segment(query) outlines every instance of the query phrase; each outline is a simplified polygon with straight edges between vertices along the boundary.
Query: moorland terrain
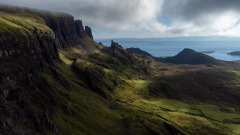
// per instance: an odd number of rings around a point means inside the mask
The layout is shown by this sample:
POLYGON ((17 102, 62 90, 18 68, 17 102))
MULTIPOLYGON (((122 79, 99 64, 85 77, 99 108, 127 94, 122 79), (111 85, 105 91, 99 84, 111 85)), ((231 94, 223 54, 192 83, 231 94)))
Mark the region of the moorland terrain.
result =
POLYGON ((5 6, 0 6, 0 134, 13 135, 49 135, 53 134, 66 135, 79 135, 83 134, 96 135, 110 135, 114 134, 141 135, 203 134, 222 135, 233 135, 240 134, 240 67, 238 63, 221 61, 187 48, 175 56, 167 58, 156 58, 148 53, 136 48, 123 49, 119 44, 113 41, 110 47, 95 42, 90 27, 83 27, 82 21, 74 20, 73 16, 63 13, 56 13, 31 9, 5 6))

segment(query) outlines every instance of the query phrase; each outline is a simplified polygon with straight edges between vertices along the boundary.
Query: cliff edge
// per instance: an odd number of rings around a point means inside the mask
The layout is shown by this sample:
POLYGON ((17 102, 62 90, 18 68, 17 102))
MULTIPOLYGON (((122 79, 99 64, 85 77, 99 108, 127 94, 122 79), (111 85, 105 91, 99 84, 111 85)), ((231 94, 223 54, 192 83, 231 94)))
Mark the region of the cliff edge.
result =
MULTIPOLYGON (((86 46, 81 39, 90 37, 93 38, 93 36, 88 34, 91 32, 91 28, 87 27, 87 34, 85 31, 81 20, 74 20, 74 17, 68 14, 62 13, 53 13, 45 11, 40 11, 32 9, 4 6, 0 6, 0 69, 1 67, 0 76, 0 105, 1 103, 0 111, 0 134, 32 134, 33 131, 36 131, 46 125, 54 132, 58 133, 58 127, 56 123, 50 119, 51 110, 57 104, 56 96, 45 83, 40 76, 39 72, 47 71, 51 71, 51 74, 55 73, 57 75, 54 69, 50 66, 57 62, 61 63, 59 56, 60 49, 68 48, 82 44, 86 46), (21 127, 26 124, 28 128, 21 127)), ((60 82, 67 85, 64 86, 69 87, 69 82, 63 79, 60 82)))

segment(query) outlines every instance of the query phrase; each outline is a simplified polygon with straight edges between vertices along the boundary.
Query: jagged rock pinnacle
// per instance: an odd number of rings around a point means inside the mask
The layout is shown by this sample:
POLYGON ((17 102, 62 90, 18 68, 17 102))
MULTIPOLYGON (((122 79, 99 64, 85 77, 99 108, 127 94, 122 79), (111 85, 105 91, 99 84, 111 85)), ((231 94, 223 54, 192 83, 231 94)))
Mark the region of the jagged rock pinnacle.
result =
POLYGON ((89 26, 85 26, 85 31, 86 35, 92 39, 93 39, 92 31, 90 27, 89 26))
POLYGON ((75 24, 77 33, 80 38, 87 36, 86 35, 84 29, 83 24, 81 20, 75 20, 75 24))

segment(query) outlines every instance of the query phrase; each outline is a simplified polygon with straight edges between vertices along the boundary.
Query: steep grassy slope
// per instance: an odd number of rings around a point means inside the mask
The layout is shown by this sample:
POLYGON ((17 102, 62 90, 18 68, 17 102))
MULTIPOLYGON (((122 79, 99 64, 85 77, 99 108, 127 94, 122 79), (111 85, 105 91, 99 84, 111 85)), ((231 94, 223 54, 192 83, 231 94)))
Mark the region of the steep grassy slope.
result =
MULTIPOLYGON (((72 116, 67 116, 66 112, 62 111, 58 111, 53 117, 58 121, 64 121, 65 117, 69 117, 76 120, 67 122, 63 125, 59 124, 62 134, 71 133, 65 127, 72 127, 73 133, 82 133, 95 134, 95 130, 91 131, 82 129, 74 132, 74 128, 81 129, 78 125, 82 125, 87 129, 94 127, 98 134, 154 134, 239 134, 239 125, 238 121, 240 118, 239 107, 237 98, 231 97, 233 93, 220 95, 221 89, 231 92, 235 88, 238 92, 239 78, 237 69, 227 68, 223 66, 210 67, 203 65, 195 66, 181 65, 175 66, 153 62, 155 66, 150 70, 154 70, 155 74, 147 74, 135 71, 133 66, 141 67, 141 63, 146 66, 151 66, 146 62, 139 61, 137 65, 125 66, 126 65, 119 66, 122 70, 115 69, 110 63, 106 63, 106 60, 111 57, 107 54, 96 52, 98 58, 93 54, 83 57, 74 47, 71 51, 67 50, 62 50, 62 59, 65 64, 60 64, 56 65, 66 78, 76 83, 77 88, 73 85, 74 89, 70 90, 63 90, 63 98, 69 107, 70 114, 76 114, 72 116), (166 95, 165 91, 159 88, 162 84, 157 81, 165 81, 172 89, 166 89, 169 93, 173 92, 173 94, 166 95), (200 78, 208 80, 214 80, 216 84, 211 85, 201 81, 200 78), (192 79, 197 87, 194 88, 189 81, 188 77, 192 79), (158 96, 151 92, 155 89, 159 90, 158 96), (185 87, 178 91, 182 93, 175 92, 180 87, 185 87), (200 76, 192 76, 194 73, 202 75, 200 76), (227 85, 220 86, 223 81, 227 85), (82 111, 89 115, 81 115, 82 111), (178 80, 176 82, 172 81, 170 78, 178 80), (69 93, 73 92, 74 94, 65 94, 66 91, 69 93), (80 93, 75 93, 76 89, 78 89, 80 93), (77 107, 70 107, 76 103, 77 107), (96 111, 100 117, 95 115, 96 111), (78 102, 75 99, 82 99, 78 102), (134 76, 129 78, 129 74, 134 76), (81 106, 78 110, 77 105, 81 106), (88 121, 94 122, 89 124, 88 121), (90 85, 89 81, 93 81, 90 85), (219 88, 211 88, 215 86, 219 88), (196 92, 196 96, 192 95, 196 92), (64 99, 66 95, 68 99, 64 99), (217 76, 217 78, 210 78, 217 76), (180 85, 176 87, 173 85, 180 85), (210 98, 212 96, 217 98, 210 98), (90 77, 90 80, 86 79, 90 77)), ((55 83, 49 83, 50 87, 57 86, 55 83)), ((52 88, 56 90, 59 88, 52 88)))
MULTIPOLYGON (((53 113, 52 115, 53 119, 59 126, 59 130, 58 134, 64 134, 62 135, 71 134, 116 134, 120 131, 116 128, 117 121, 121 119, 121 116, 116 112, 108 108, 108 102, 103 99, 99 96, 80 85, 82 82, 78 80, 74 74, 70 71, 70 67, 65 66, 56 64, 57 70, 60 74, 65 75, 70 79, 71 87, 70 89, 64 88, 66 87, 60 85, 55 79, 55 78, 47 73, 43 73, 42 76, 46 81, 50 88, 53 89, 58 98, 59 105, 53 113), (61 68, 65 68, 63 72, 61 68), (113 130, 107 130, 111 128, 113 130)), ((44 130, 40 133, 50 134, 51 132, 44 130)))
POLYGON ((42 32, 46 32, 48 33, 53 31, 46 25, 46 24, 45 20, 35 13, 28 12, 23 10, 22 12, 15 12, 15 10, 11 8, 3 8, 5 9, 0 8, 2 9, 0 12, 0 29, 1 33, 7 33, 13 35, 17 33, 20 31, 28 33, 32 33, 35 29, 42 31, 42 32))
MULTIPOLYGON (((134 134, 141 134, 146 135, 146 134, 170 132, 164 128, 156 131, 151 126, 146 123, 141 123, 142 119, 135 119, 131 117, 136 114, 130 112, 117 102, 115 96, 115 90, 120 89, 124 90, 125 88, 131 87, 125 79, 128 78, 129 74, 138 77, 139 72, 134 71, 134 66, 138 67, 137 65, 131 66, 118 65, 120 69, 116 69, 115 65, 110 65, 113 63, 108 63, 105 61, 112 61, 111 58, 120 63, 118 54, 115 54, 115 57, 111 57, 110 55, 97 52, 96 51, 97 57, 93 54, 83 56, 84 52, 78 51, 76 47, 72 48, 61 50, 60 57, 64 63, 55 63, 53 67, 59 75, 66 79, 71 83, 71 87, 69 88, 64 87, 52 74, 52 72, 46 72, 41 75, 47 83, 47 84, 54 92, 57 95, 59 104, 52 116, 54 121, 59 124, 59 130, 58 134, 134 134)), ((121 58, 129 56, 122 50, 118 50, 122 57, 121 58), (127 56, 123 56, 124 53, 127 56)), ((37 134, 48 134, 52 133, 46 129, 37 134)), ((158 125, 163 126, 167 123, 160 120, 158 125)), ((81 39, 86 43, 85 39, 81 39)), ((139 61, 139 66, 142 64, 139 61)))

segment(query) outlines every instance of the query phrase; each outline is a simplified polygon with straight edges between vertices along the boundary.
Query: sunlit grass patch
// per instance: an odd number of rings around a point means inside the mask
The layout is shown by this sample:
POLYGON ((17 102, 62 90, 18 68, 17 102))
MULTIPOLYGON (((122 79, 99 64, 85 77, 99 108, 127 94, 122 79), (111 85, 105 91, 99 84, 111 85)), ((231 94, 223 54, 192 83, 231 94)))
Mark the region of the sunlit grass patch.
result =
POLYGON ((239 113, 231 112, 224 112, 220 111, 218 106, 217 105, 203 104, 201 105, 196 105, 196 107, 200 109, 204 114, 205 116, 220 122, 234 122, 236 120, 240 120, 240 115, 239 113))
POLYGON ((148 96, 148 87, 150 83, 150 81, 146 80, 127 80, 127 82, 129 82, 134 88, 135 92, 136 92, 141 95, 145 97, 146 96, 148 96))
POLYGON ((70 65, 74 62, 68 58, 62 53, 60 51, 59 55, 60 59, 66 64, 70 65))
POLYGON ((0 23, 3 25, 0 25, 0 30, 3 32, 8 32, 9 34, 13 34, 19 30, 22 30, 29 33, 33 32, 34 29, 36 29, 40 31, 45 32, 52 33, 52 31, 46 24, 46 23, 43 18, 36 14, 23 12, 18 12, 14 13, 8 12, 0 11, 0 23))
POLYGON ((240 134, 240 124, 225 124, 225 126, 226 126, 230 129, 231 129, 232 132, 236 134, 240 134))
POLYGON ((175 111, 180 112, 187 113, 195 115, 201 115, 200 111, 193 107, 193 106, 178 100, 174 100, 161 98, 156 98, 152 99, 149 99, 151 100, 147 101, 148 103, 153 105, 153 106, 167 109, 171 111, 175 111))

